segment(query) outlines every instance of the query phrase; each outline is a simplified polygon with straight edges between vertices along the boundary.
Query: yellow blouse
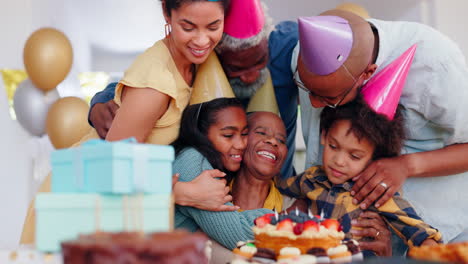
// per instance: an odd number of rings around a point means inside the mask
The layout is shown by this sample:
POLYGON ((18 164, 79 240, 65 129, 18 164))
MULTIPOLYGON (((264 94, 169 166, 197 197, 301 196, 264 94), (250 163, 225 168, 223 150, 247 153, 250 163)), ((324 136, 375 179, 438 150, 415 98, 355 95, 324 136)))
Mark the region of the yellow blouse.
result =
POLYGON ((149 137, 147 138, 146 143, 159 144, 167 145, 173 142, 178 136, 182 112, 188 104, 192 89, 185 81, 179 72, 173 59, 168 49, 161 39, 140 55, 137 58, 126 72, 116 88, 114 101, 120 106, 121 104, 121 94, 124 86, 128 86, 136 88, 152 88, 171 97, 170 103, 168 108, 161 118, 156 122, 149 137))
MULTIPOLYGON (((282 212, 283 210, 283 197, 279 190, 276 187, 273 181, 271 181, 269 193, 264 202, 263 208, 273 210, 273 209, 277 212, 282 212)), ((229 186, 231 191, 233 186, 234 180, 232 180, 229 186)), ((241 209, 237 210, 240 211, 244 211, 241 209)))
MULTIPOLYGON (((124 85, 139 88, 152 88, 166 94, 171 97, 170 103, 168 108, 161 118, 157 121, 153 128, 151 133, 145 143, 167 145, 173 142, 178 136, 182 112, 188 104, 190 97, 192 88, 187 84, 177 69, 168 49, 161 39, 138 57, 126 72, 123 78, 116 88, 114 101, 120 106, 121 104, 121 93, 124 85)), ((30 203, 21 238, 21 243, 26 244, 34 243, 35 223, 34 201, 30 203)), ((99 138, 95 129, 90 129, 89 133, 83 137, 80 141, 74 144, 73 147, 78 146, 83 142, 93 138, 99 138)), ((39 192, 50 192, 50 187, 51 175, 50 173, 40 187, 39 192)))

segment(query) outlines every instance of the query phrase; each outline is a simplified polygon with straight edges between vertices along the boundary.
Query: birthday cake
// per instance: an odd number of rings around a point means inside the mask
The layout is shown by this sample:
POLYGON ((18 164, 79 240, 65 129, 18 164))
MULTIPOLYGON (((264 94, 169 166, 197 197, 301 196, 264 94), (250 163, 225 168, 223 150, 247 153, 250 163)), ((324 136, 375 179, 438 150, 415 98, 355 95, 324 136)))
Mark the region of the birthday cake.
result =
POLYGON ((195 264, 202 263, 208 263, 208 254, 206 246, 207 242, 207 237, 202 234, 194 234, 183 231, 174 231, 176 232, 156 233, 145 235, 141 233, 132 232, 110 233, 97 233, 90 235, 82 235, 77 240, 67 241, 62 243, 62 251, 64 264, 88 264, 125 263, 129 264, 152 263, 191 263, 195 264))
POLYGON ((253 229, 255 240, 246 242, 239 242, 237 246, 233 251, 237 257, 232 263, 340 263, 344 263, 354 261, 362 260, 362 254, 359 248, 358 242, 354 240, 342 240, 346 237, 338 221, 334 219, 324 219, 319 216, 315 216, 296 211, 288 215, 267 214, 256 219, 253 229))
POLYGON ((288 215, 286 214, 281 215, 267 214, 256 219, 253 229, 255 237, 255 243, 257 247, 273 249, 278 254, 282 248, 289 247, 298 247, 303 255, 310 249, 316 247, 327 249, 339 246, 346 235, 342 231, 340 223, 334 219, 323 219, 318 216, 309 215, 302 212, 297 211, 288 215))

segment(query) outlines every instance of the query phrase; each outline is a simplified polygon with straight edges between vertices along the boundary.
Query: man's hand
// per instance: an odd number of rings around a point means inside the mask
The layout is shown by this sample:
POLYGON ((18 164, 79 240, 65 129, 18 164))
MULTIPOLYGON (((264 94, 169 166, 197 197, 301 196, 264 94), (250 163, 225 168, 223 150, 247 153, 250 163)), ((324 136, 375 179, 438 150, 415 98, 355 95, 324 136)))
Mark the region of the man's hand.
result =
POLYGON ((212 170, 208 170, 204 171, 191 182, 177 182, 173 185, 173 189, 175 196, 175 202, 180 205, 195 207, 199 209, 211 211, 236 211, 240 207, 236 206, 225 205, 225 203, 232 201, 232 197, 229 193, 230 189, 226 184, 226 179, 217 179, 225 176, 226 174, 216 169, 212 170))
POLYGON ((402 186, 404 182, 409 176, 409 172, 404 155, 393 158, 388 158, 374 161, 360 174, 352 179, 355 183, 350 194, 354 196, 353 203, 356 204, 360 204, 361 209, 367 209, 370 205, 376 201, 375 206, 379 207, 391 198, 402 186))
POLYGON ((392 248, 391 233, 383 219, 380 215, 374 212, 369 211, 365 211, 360 214, 359 219, 353 219, 351 232, 355 238, 358 238, 359 244, 361 250, 367 250, 375 252, 379 256, 392 256, 392 248))
POLYGON ((119 107, 113 100, 111 100, 105 103, 96 103, 91 109, 89 117, 90 120, 97 132, 99 136, 103 139, 106 137, 107 133, 111 126, 112 122, 119 107))

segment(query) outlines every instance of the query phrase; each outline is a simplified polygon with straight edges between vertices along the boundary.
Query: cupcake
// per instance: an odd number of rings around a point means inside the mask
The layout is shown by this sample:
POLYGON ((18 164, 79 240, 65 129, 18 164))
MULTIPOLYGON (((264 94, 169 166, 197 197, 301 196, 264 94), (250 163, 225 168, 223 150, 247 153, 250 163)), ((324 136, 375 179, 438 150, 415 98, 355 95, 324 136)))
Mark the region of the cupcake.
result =
POLYGON ((249 242, 250 243, 243 242, 239 242, 233 252, 237 256, 244 259, 249 259, 253 257, 256 252, 257 254, 257 249, 253 243, 249 242))
POLYGON ((330 263, 330 259, 325 249, 323 248, 316 247, 308 250, 307 253, 308 255, 312 255, 316 257, 317 261, 317 263, 322 264, 326 264, 330 263))
POLYGON ((351 262, 352 258, 351 256, 351 252, 349 252, 347 246, 345 245, 341 245, 336 247, 328 249, 327 254, 328 254, 330 258, 332 263, 344 263, 351 262))
POLYGON ((349 252, 351 253, 352 257, 352 261, 362 261, 363 259, 363 255, 359 247, 359 243, 356 240, 353 239, 349 240, 343 241, 343 244, 347 246, 349 252))
POLYGON ((257 251, 252 258, 252 262, 253 261, 263 264, 276 263, 276 254, 272 249, 262 248, 257 248, 257 251))
POLYGON ((280 250, 279 255, 277 259, 279 260, 291 258, 297 257, 301 255, 301 250, 295 247, 285 247, 280 250))

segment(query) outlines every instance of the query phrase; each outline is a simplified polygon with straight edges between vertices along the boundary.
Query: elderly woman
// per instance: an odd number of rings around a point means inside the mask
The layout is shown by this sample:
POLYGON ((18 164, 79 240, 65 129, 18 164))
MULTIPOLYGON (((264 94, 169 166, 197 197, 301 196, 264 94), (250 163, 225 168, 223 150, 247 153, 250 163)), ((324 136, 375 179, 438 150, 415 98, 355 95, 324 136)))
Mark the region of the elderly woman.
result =
POLYGON ((243 163, 237 175, 232 181, 230 185, 233 198, 233 203, 238 206, 243 210, 249 210, 259 208, 273 209, 279 212, 288 208, 291 204, 292 198, 282 196, 276 187, 273 180, 279 174, 284 161, 287 156, 286 136, 286 131, 283 123, 279 116, 270 112, 255 112, 248 116, 249 133, 243 163))
MULTIPOLYGON (((279 193, 278 189, 274 186, 274 179, 279 173, 284 160, 287 155, 287 149, 285 144, 286 136, 286 131, 283 122, 277 115, 270 112, 256 112, 248 115, 249 135, 242 165, 237 175, 232 181, 230 185, 234 204, 244 210, 249 210, 259 208, 275 209, 277 211, 295 209, 296 205, 303 210, 307 210, 307 203, 303 200, 295 200, 279 193)), ((361 249, 374 251, 379 256, 392 256, 391 237, 391 233, 386 224, 379 215, 373 212, 363 212, 353 225, 356 228, 352 231, 355 236, 366 237, 360 243, 361 249)), ((213 263, 223 263, 223 261, 232 258, 232 254, 228 253, 217 245, 214 245, 213 263)))

